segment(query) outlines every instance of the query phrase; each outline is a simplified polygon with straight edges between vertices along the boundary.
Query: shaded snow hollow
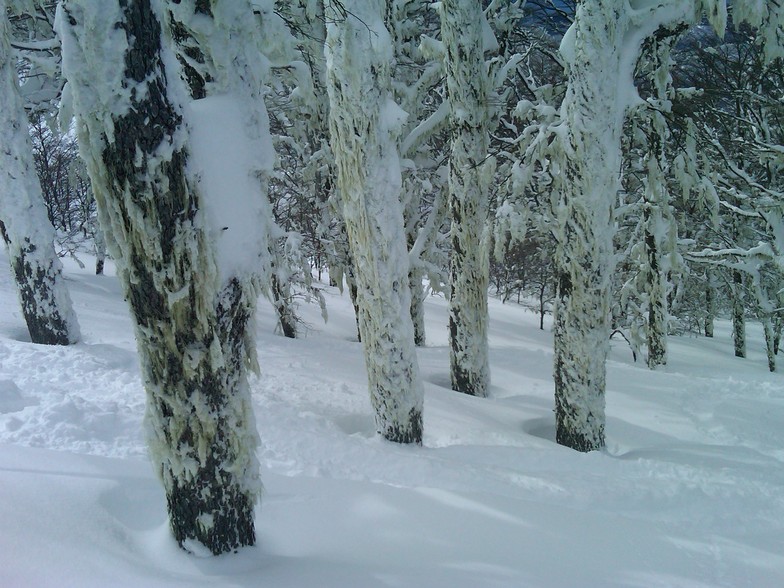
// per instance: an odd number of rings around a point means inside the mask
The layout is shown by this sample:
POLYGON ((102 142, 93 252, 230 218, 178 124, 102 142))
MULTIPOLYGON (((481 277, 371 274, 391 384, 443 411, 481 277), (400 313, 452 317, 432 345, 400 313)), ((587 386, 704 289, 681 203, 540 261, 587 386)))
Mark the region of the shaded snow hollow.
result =
POLYGON ((258 350, 263 376, 251 384, 262 444, 259 454, 266 491, 257 518, 259 545, 234 555, 203 559, 180 552, 168 532, 163 494, 147 460, 141 432, 144 402, 129 317, 114 276, 97 277, 68 263, 66 273, 85 341, 70 348, 30 345, 6 268, 0 272, 0 496, 0 587, 204 586, 436 587, 784 587, 784 379, 767 371, 759 328, 751 324, 749 360, 734 359, 728 324, 719 323, 716 339, 672 338, 669 366, 654 373, 631 361, 629 349, 614 341, 608 368, 608 450, 585 455, 555 445, 551 371, 553 335, 536 329, 538 317, 516 306, 490 301, 490 358, 493 381, 490 399, 469 398, 449 391, 445 300, 434 296, 426 300, 428 347, 418 352, 426 390, 424 448, 395 446, 376 438, 350 300, 325 286, 331 322, 321 324, 317 307, 300 309, 312 326, 305 339, 294 341, 275 336, 273 310, 262 300, 258 325, 258 350))

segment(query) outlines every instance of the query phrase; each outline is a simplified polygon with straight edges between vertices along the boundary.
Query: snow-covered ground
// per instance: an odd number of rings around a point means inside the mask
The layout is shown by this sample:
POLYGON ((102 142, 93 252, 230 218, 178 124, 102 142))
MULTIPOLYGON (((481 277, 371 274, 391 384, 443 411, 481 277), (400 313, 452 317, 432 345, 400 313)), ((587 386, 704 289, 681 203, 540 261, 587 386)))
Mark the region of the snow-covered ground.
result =
POLYGON ((734 359, 727 323, 718 324, 716 339, 671 338, 670 366, 653 373, 633 361, 624 342, 614 343, 608 373, 607 450, 583 455, 555 445, 551 370, 552 334, 538 330, 535 314, 491 299, 491 399, 474 399, 449 391, 445 301, 433 296, 427 300, 428 345, 419 356, 426 388, 424 448, 402 447, 376 438, 349 298, 326 288, 331 321, 324 326, 315 308, 302 307, 311 328, 301 341, 275 336, 272 309, 261 301, 257 343, 263 374, 251 384, 262 445, 259 450, 265 494, 257 516, 258 546, 217 558, 197 558, 180 551, 168 534, 163 493, 146 458, 142 432, 144 400, 128 313, 114 276, 97 277, 67 262, 68 282, 82 328, 83 342, 70 348, 31 345, 18 309, 4 255, 0 258, 0 584, 3 588, 141 586, 398 587, 725 587, 776 588, 784 585, 784 376, 767 372, 759 328, 750 325, 749 360, 734 359))

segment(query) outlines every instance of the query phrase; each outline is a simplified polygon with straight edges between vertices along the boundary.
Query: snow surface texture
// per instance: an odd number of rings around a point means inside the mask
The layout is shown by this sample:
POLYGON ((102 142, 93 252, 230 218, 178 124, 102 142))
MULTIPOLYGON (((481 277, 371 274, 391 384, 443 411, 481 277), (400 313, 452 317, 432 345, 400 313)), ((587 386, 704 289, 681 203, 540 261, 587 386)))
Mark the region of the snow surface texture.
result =
POLYGON ((258 546, 234 555, 200 560, 179 550, 169 534, 163 492, 147 460, 141 426, 145 403, 130 319, 110 261, 105 276, 92 276, 88 259, 84 270, 66 259, 66 276, 82 326, 83 342, 68 348, 30 345, 6 268, 0 276, 0 409, 0 585, 10 587, 76 587, 273 586, 277 588, 375 586, 438 588, 599 586, 776 588, 784 584, 784 378, 768 372, 760 327, 751 323, 747 360, 734 358, 728 321, 716 322, 716 338, 671 338, 669 365, 654 372, 633 361, 626 343, 613 341, 608 367, 607 450, 583 455, 554 444, 552 334, 538 330, 536 314, 490 300, 490 360, 495 380, 488 400, 449 391, 446 300, 436 296, 425 300, 429 347, 418 350, 427 395, 424 448, 397 446, 377 438, 367 392, 361 346, 354 341, 354 313, 347 295, 325 287, 331 323, 322 326, 318 307, 301 308, 313 328, 305 340, 289 340, 272 335, 277 318, 269 305, 261 304, 257 336, 263 377, 250 383, 262 441, 260 452, 266 499, 257 514, 258 546))

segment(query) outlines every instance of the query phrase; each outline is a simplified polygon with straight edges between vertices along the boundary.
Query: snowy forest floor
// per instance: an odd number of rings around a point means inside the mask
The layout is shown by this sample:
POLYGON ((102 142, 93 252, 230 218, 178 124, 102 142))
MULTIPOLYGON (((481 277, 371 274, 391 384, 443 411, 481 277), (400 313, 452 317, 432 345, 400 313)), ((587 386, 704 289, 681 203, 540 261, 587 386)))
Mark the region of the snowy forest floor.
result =
POLYGON ((718 323, 715 338, 675 337, 670 340, 670 365, 653 373, 634 361, 624 341, 614 342, 608 366, 607 450, 583 455, 554 444, 552 332, 537 330, 538 316, 516 305, 490 300, 491 399, 475 399, 449 391, 445 300, 431 296, 426 301, 428 346, 418 352, 426 390, 424 447, 402 447, 376 437, 349 297, 325 287, 330 319, 325 326, 316 307, 300 307, 310 327, 304 339, 288 340, 276 335, 270 304, 260 301, 257 341, 262 375, 251 382, 262 445, 259 449, 265 493, 257 515, 258 546, 216 558, 200 558, 180 552, 168 533, 163 492, 146 457, 142 428, 144 400, 131 325, 116 277, 95 275, 66 262, 68 283, 81 324, 84 342, 68 348, 31 345, 12 288, 7 259, 1 255, 0 282, 0 585, 7 588, 140 586, 405 587, 781 587, 784 580, 784 376, 767 372, 760 326, 750 325, 749 359, 734 358, 728 323, 718 323))

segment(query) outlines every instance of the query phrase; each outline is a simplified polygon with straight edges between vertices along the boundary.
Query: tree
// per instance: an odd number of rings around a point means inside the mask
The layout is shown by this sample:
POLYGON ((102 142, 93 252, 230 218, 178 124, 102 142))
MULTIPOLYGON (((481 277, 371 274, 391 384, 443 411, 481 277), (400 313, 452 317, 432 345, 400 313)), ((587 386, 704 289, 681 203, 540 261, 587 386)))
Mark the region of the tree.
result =
MULTIPOLYGON (((705 0, 692 3, 669 0, 655 3, 620 0, 583 1, 578 3, 573 24, 561 44, 561 52, 568 65, 568 90, 561 108, 562 131, 559 136, 560 159, 557 179, 556 224, 558 288, 555 322, 556 439, 559 443, 585 452, 604 446, 604 397, 612 259, 613 211, 619 183, 621 129, 628 108, 634 102, 635 94, 630 87, 633 68, 639 57, 641 44, 659 28, 692 22, 704 11, 715 28, 722 34, 727 21, 725 0, 705 0)), ((733 3, 737 23, 745 20, 759 27, 770 59, 782 52, 780 44, 784 7, 771 3, 763 4, 749 0, 733 3)))
MULTIPOLYGON (((744 25, 738 26, 723 38, 705 34, 694 34, 679 52, 678 80, 682 85, 694 87, 677 106, 695 121, 690 130, 708 162, 704 182, 709 182, 712 189, 710 223, 692 214, 683 215, 693 242, 686 259, 697 269, 692 274, 707 275, 708 302, 716 305, 726 301, 733 323, 733 339, 736 357, 744 357, 746 353, 745 330, 746 315, 755 316, 762 322, 769 353, 769 368, 775 368, 775 337, 773 325, 779 312, 776 301, 782 269, 782 240, 779 227, 784 198, 776 153, 780 152, 784 134, 781 103, 778 98, 784 85, 784 72, 780 60, 766 61, 767 48, 758 42, 762 34, 744 25), (715 284, 723 284, 723 288, 717 289, 715 284)), ((683 203, 681 207, 689 214, 691 209, 683 203)))
POLYGON ((255 349, 249 330, 259 290, 259 272, 267 256, 265 176, 273 159, 257 66, 263 62, 257 50, 255 22, 249 3, 187 2, 167 4, 165 13, 148 0, 119 0, 97 4, 89 0, 66 0, 62 6, 58 28, 63 42, 63 63, 78 128, 80 147, 94 185, 99 214, 131 308, 147 397, 148 441, 153 462, 163 482, 172 531, 181 547, 218 554, 255 543, 253 511, 260 487, 255 449, 258 443, 247 380, 247 367, 255 365, 255 349), (176 60, 167 58, 166 38, 173 38, 176 49, 193 48, 182 74, 189 85, 182 88, 176 60), (219 154, 209 146, 216 136, 223 140, 219 154), (210 77, 199 67, 208 64, 210 77))
POLYGON ((443 80, 443 52, 439 43, 432 40, 439 28, 438 16, 426 0, 387 0, 385 21, 392 38, 394 55, 391 73, 394 99, 407 114, 398 142, 403 178, 401 197, 410 262, 409 281, 411 292, 411 316, 414 326, 414 342, 418 347, 426 345, 424 301, 428 289, 446 292, 448 262, 442 246, 447 241, 444 236, 446 199, 446 167, 443 163, 447 157, 448 141, 444 135, 448 122, 448 110, 443 80), (426 276, 428 285, 422 283, 426 276))
POLYGON ((400 198, 401 176, 396 141, 405 114, 392 99, 389 66, 392 56, 390 36, 384 25, 384 2, 380 0, 329 1, 325 6, 327 21, 327 85, 330 101, 329 119, 331 142, 337 168, 337 183, 356 272, 359 327, 364 350, 371 399, 379 433, 388 440, 403 443, 422 443, 423 387, 419 376, 410 311, 409 267, 400 198))
POLYGON ((62 267, 53 247, 54 232, 46 214, 40 182, 37 178, 24 101, 20 94, 17 73, 17 59, 11 48, 9 24, 7 19, 8 7, 5 0, 0 0, 0 102, 4 105, 0 112, 0 124, 3 148, 0 152, 0 229, 8 248, 12 271, 16 283, 23 314, 33 343, 66 345, 78 341, 79 328, 62 275, 62 267))
POLYGON ((626 254, 625 262, 630 275, 621 288, 622 305, 628 313, 624 320, 631 329, 631 343, 635 351, 643 340, 647 348, 647 365, 652 369, 667 363, 667 338, 669 322, 668 295, 673 291, 669 280, 680 272, 680 258, 677 254, 677 226, 670 201, 670 141, 667 117, 671 112, 673 93, 670 73, 672 48, 686 28, 685 23, 670 27, 662 27, 645 41, 635 75, 637 90, 642 100, 630 114, 624 144, 624 198, 632 200, 621 215, 623 223, 630 226, 631 232, 621 232, 617 241, 626 254))
POLYGON ((488 358, 487 325, 488 320, 487 301, 489 278, 489 244, 485 229, 488 215, 488 187, 492 172, 491 165, 487 162, 489 141, 488 83, 484 60, 482 25, 484 18, 479 0, 446 0, 441 2, 442 38, 445 49, 445 64, 451 123, 451 150, 449 164, 449 180, 452 252, 450 264, 449 319, 451 384, 454 390, 477 396, 487 396, 490 378, 488 358))
POLYGON ((578 3, 574 23, 561 45, 561 51, 568 65, 568 90, 561 108, 561 115, 567 131, 562 138, 555 221, 556 225, 557 302, 555 309, 555 369, 556 438, 559 443, 581 451, 597 449, 604 445, 604 409, 605 365, 609 334, 611 261, 612 257, 612 213, 619 188, 620 144, 623 122, 630 100, 625 85, 630 83, 633 68, 639 55, 640 43, 663 23, 656 21, 656 10, 634 12, 621 0, 578 3))
POLYGON ((280 284, 277 308, 283 332, 295 333, 296 320, 287 299, 293 302, 296 291, 304 291, 306 298, 316 298, 322 306, 322 315, 326 317, 324 302, 319 290, 311 285, 311 268, 318 270, 319 280, 324 267, 328 270, 330 282, 342 291, 345 278, 356 314, 356 288, 353 266, 341 213, 338 193, 335 189, 335 165, 329 142, 328 114, 329 104, 326 88, 326 65, 324 51, 326 32, 323 0, 296 0, 278 4, 277 9, 291 33, 292 43, 278 45, 287 49, 273 72, 276 76, 274 100, 270 106, 270 116, 280 161, 271 185, 270 195, 276 222, 284 232, 277 241, 282 263, 276 264, 281 276, 275 278, 280 284), (294 242, 299 242, 295 256, 294 242))
POLYGON ((48 120, 41 116, 31 122, 30 129, 36 170, 41 186, 49 220, 55 229, 58 253, 61 257, 69 254, 78 259, 77 252, 84 247, 88 239, 96 240, 96 221, 95 204, 85 166, 78 154, 78 147, 75 137, 71 134, 64 135, 48 120))

